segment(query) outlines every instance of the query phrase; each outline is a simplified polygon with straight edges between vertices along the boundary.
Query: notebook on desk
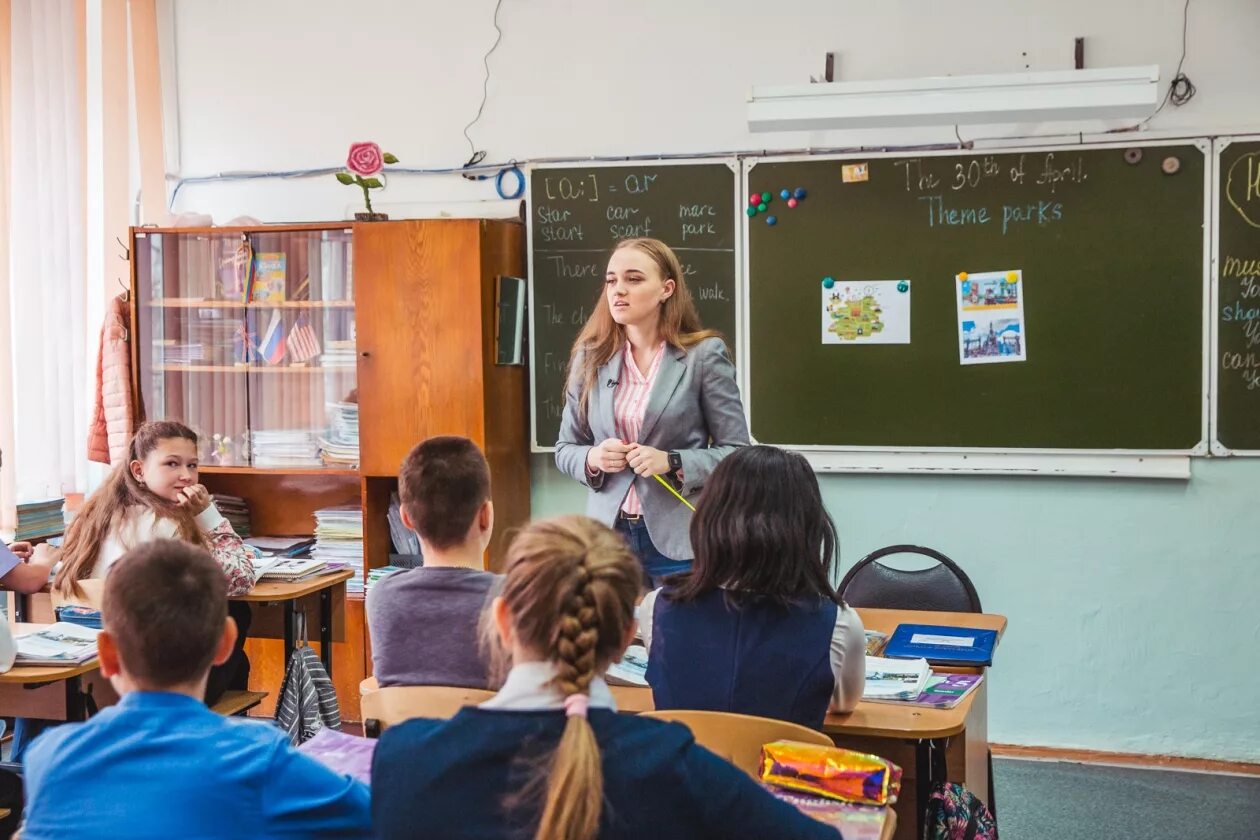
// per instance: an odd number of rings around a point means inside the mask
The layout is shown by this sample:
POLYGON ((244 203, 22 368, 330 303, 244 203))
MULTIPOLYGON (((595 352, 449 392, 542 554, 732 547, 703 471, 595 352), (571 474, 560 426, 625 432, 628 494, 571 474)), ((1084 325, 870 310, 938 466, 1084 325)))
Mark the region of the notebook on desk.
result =
POLYGON ((890 658, 923 658, 933 665, 968 666, 988 666, 992 664, 992 657, 997 638, 997 631, 973 628, 931 625, 902 624, 897 627, 884 648, 883 656, 890 658))

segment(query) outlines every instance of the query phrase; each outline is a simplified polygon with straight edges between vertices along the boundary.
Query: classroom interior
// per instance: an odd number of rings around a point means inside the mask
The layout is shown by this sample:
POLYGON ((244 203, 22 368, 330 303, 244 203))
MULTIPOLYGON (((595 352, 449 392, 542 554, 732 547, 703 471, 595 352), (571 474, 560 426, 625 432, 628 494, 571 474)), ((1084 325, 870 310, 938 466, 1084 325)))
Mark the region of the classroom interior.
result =
MULTIPOLYGON (((958 746, 960 760, 993 790, 1002 837, 1255 837, 1260 831, 1260 668, 1260 549, 1254 536, 1260 445, 1219 446, 1217 415, 1239 417, 1241 439, 1256 439, 1255 379, 1218 412, 1218 378, 1240 381, 1239 360, 1217 350, 1243 319, 1220 314, 1222 183, 1213 165, 1226 147, 1259 149, 1260 5, 1250 0, 895 3, 611 2, 244 0, 0 0, 0 335, 0 534, 15 530, 18 503, 65 497, 71 506, 100 483, 106 468, 85 459, 103 321, 114 297, 126 293, 140 341, 163 320, 143 314, 152 294, 153 243, 166 240, 168 282, 187 273, 170 253, 194 231, 228 253, 246 232, 256 253, 355 240, 354 269, 392 280, 356 299, 357 333, 332 324, 346 309, 317 309, 322 336, 358 340, 341 373, 327 378, 252 376, 247 402, 198 423, 203 434, 236 435, 238 448, 206 482, 216 492, 258 499, 254 533, 313 533, 313 510, 360 500, 369 567, 389 565, 391 478, 419 428, 462 431, 485 445, 504 522, 583 511, 587 489, 556 469, 538 382, 560 374, 530 343, 545 340, 540 306, 529 307, 520 364, 498 364, 500 277, 534 278, 540 269, 538 181, 551 169, 625 173, 729 162, 730 272, 709 304, 728 303, 744 397, 786 435, 760 442, 805 446, 840 538, 836 582, 863 557, 887 545, 927 545, 954 560, 975 585, 985 612, 1006 618, 979 712, 991 766, 958 746), (789 379, 804 366, 770 335, 779 252, 815 191, 771 225, 744 207, 757 177, 788 191, 798 185, 772 170, 870 162, 876 180, 892 159, 972 160, 1049 148, 1091 155, 1142 147, 1155 167, 1168 147, 1199 158, 1176 178, 1200 178, 1205 190, 1167 210, 1113 193, 1140 276, 1116 276, 1103 319, 1117 335, 1134 334, 1120 359, 1081 359, 1072 379, 1023 382, 1015 393, 1028 415, 951 417, 948 399, 983 410, 965 391, 897 390, 872 373, 775 401, 756 365, 789 379), (1048 121, 1037 118, 753 132, 747 118, 753 86, 980 75, 1072 70, 1158 64, 1154 115, 1048 121), (355 391, 363 460, 303 469, 246 468, 238 428, 284 428, 292 418, 262 415, 273 392, 312 416, 355 391), (1180 395, 1191 434, 1183 443, 1181 416, 1132 406, 1087 414, 1054 415, 1060 397, 1087 405, 1110 370, 1180 395), (354 221, 368 190, 338 182, 348 146, 371 140, 396 158, 370 201, 390 222, 354 221), (862 401, 869 386, 871 420, 851 439, 793 423, 816 405, 862 401), (1184 210, 1194 234, 1184 289, 1172 292, 1147 270, 1166 263, 1172 213, 1184 210), (1176 338, 1142 332, 1146 317, 1176 312, 1192 352, 1177 358, 1176 338), (418 271, 451 278, 411 298, 391 294, 418 271), (913 439, 907 446, 879 436, 888 405, 913 439)), ((348 727, 362 725, 358 687, 372 667, 361 592, 273 599, 258 626, 256 685, 275 684, 251 713, 270 715, 292 640, 287 610, 299 603, 311 639, 332 640, 329 660, 348 727)), ((1034 261, 1000 247, 1006 232, 1037 223, 1012 216, 990 240, 914 201, 930 224, 870 239, 881 253, 860 263, 897 272, 897 252, 929 252, 946 235, 969 237, 973 272, 1021 270, 1028 331, 984 369, 960 363, 955 303, 944 294, 950 383, 1054 356, 1055 329, 1039 331, 1034 261)), ((1260 265, 1260 175, 1253 223, 1231 229, 1238 257, 1260 265)), ((146 391, 143 402, 202 412, 224 396, 146 391)), ((1070 240, 1053 245, 1062 283, 1073 265, 1070 240)), ((52 620, 36 595, 21 607, 25 621, 52 620)), ((808 310, 810 352, 832 348, 817 338, 817 309, 808 310)), ((648 232, 608 214, 613 234, 648 232)), ((896 837, 914 837, 914 818, 900 815, 896 837)), ((1076 323, 1063 306, 1041 323, 1076 323)), ((895 759, 913 765, 915 750, 899 744, 895 759)), ((565 347, 577 330, 567 324, 554 334, 565 347)))

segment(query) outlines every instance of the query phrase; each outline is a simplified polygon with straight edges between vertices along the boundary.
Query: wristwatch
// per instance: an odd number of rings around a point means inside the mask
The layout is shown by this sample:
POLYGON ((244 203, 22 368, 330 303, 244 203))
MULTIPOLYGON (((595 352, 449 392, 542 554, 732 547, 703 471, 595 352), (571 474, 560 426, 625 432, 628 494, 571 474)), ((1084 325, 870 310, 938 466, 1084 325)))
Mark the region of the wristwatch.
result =
POLYGON ((668 451, 668 461, 671 473, 678 473, 682 468, 682 462, 681 455, 676 451, 668 451))

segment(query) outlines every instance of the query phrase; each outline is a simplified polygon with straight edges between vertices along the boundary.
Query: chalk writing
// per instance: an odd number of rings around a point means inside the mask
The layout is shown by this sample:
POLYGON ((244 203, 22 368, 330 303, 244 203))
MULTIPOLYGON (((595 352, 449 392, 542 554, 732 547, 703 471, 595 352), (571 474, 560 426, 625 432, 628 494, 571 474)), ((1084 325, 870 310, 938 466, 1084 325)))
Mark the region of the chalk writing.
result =
POLYGON ((604 274, 604 266, 598 263, 588 262, 576 263, 570 262, 564 255, 549 255, 544 258, 551 266, 556 276, 561 278, 570 279, 598 278, 604 274))
POLYGON ((1231 166, 1228 172, 1226 184, 1226 195, 1230 204, 1250 226, 1260 228, 1260 152, 1253 152, 1239 157, 1231 166))
POLYGON ((728 301, 727 291, 718 283, 714 283, 698 285, 695 289, 695 293, 698 300, 703 301, 715 300, 722 301, 728 301))
POLYGON ((599 185, 595 175, 591 173, 576 180, 567 176, 553 177, 549 176, 544 179, 544 189, 546 197, 550 200, 578 200, 583 198, 594 203, 599 200, 599 185))

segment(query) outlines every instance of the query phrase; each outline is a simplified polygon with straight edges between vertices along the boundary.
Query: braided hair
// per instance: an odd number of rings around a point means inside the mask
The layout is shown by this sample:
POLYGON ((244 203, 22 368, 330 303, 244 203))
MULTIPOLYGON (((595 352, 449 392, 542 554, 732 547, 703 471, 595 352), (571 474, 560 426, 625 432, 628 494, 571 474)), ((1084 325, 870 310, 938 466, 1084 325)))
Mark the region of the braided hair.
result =
POLYGON ((621 652, 633 621, 641 574, 639 564, 621 538, 610 529, 584 516, 564 516, 532 523, 519 533, 510 546, 502 593, 517 644, 545 655, 555 666, 554 686, 566 699, 566 708, 570 710, 563 733, 551 759, 540 767, 536 780, 540 788, 545 782, 545 796, 535 840, 588 840, 597 836, 603 796, 603 775, 598 745, 584 710, 591 683, 621 652))

